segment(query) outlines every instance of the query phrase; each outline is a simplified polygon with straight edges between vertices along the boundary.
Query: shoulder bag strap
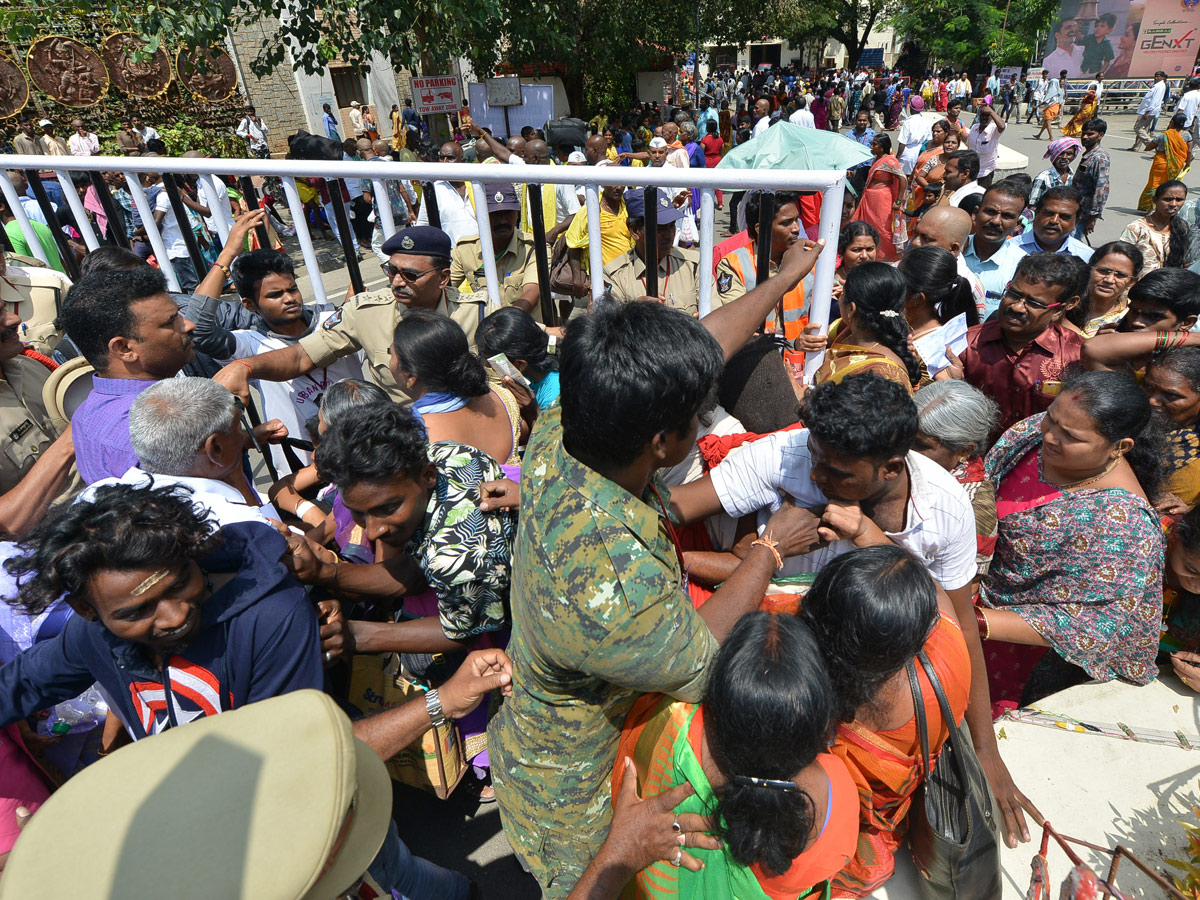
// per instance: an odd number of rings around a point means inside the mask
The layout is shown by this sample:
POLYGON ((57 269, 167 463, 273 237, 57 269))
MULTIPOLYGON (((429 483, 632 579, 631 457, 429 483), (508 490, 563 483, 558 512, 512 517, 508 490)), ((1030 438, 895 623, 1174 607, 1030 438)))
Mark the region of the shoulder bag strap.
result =
POLYGON ((969 774, 966 769, 964 756, 965 748, 959 727, 953 716, 953 712, 934 668, 923 650, 918 653, 918 658, 932 687, 937 698, 940 709, 948 730, 948 739, 955 751, 954 755, 965 785, 969 779, 969 774))
POLYGON ((906 665, 918 728, 920 746, 924 765, 923 772, 927 778, 931 768, 929 739, 924 705, 922 693, 913 664, 910 660, 906 665))

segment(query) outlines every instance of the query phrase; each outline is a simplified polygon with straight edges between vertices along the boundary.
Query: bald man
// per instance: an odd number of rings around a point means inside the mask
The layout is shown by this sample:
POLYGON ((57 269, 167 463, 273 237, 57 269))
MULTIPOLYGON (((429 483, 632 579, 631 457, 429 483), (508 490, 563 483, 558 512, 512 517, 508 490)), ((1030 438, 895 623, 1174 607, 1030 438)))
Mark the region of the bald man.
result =
MULTIPOLYGON (((382 179, 395 230, 406 226, 417 216, 415 192, 410 183, 400 179, 382 179)), ((383 221, 379 213, 379 203, 382 198, 376 195, 374 183, 368 179, 363 179, 364 196, 372 205, 375 216, 371 240, 371 249, 384 265, 390 262, 390 256, 382 251, 383 243, 391 236, 391 232, 385 234, 383 230, 383 221)), ((370 144, 370 153, 362 153, 368 162, 390 161, 391 146, 388 140, 380 139, 370 144)))
MULTIPOLYGON (((434 185, 440 228, 450 237, 452 246, 462 239, 478 235, 478 225, 465 180, 435 180, 434 185)), ((440 146, 437 159, 449 167, 463 164, 463 150, 457 142, 449 141, 440 146)), ((430 225, 427 197, 423 196, 416 225, 430 225)), ((458 177, 467 177, 465 173, 458 177)))
POLYGON ((608 143, 603 134, 590 136, 584 146, 584 154, 589 165, 608 165, 610 161, 607 156, 608 143))
POLYGON ((929 209, 916 224, 910 242, 910 247, 937 246, 947 250, 954 255, 958 272, 970 284, 973 296, 982 318, 984 310, 985 290, 977 275, 969 269, 962 255, 972 228, 972 217, 965 211, 953 206, 936 206, 929 209))
POLYGON ((526 141, 525 139, 519 136, 513 136, 508 139, 506 147, 510 152, 519 156, 523 153, 526 141))
POLYGON ((766 131, 770 124, 770 104, 768 100, 764 98, 760 98, 755 104, 753 108, 753 114, 755 121, 753 132, 753 137, 758 137, 766 131))
MULTIPOLYGON (((549 192, 553 192, 554 199, 552 216, 549 198, 544 199, 543 214, 547 242, 552 247, 557 238, 567 230, 581 205, 573 184, 543 185, 543 198, 549 192)), ((473 122, 468 120, 468 128, 476 139, 485 143, 500 162, 521 165, 553 165, 550 149, 546 142, 536 137, 525 141, 520 154, 506 146, 473 122)), ((533 233, 525 184, 515 177, 521 197, 522 207, 521 228, 529 233, 533 233)), ((604 140, 600 135, 599 140, 603 146, 604 140)))

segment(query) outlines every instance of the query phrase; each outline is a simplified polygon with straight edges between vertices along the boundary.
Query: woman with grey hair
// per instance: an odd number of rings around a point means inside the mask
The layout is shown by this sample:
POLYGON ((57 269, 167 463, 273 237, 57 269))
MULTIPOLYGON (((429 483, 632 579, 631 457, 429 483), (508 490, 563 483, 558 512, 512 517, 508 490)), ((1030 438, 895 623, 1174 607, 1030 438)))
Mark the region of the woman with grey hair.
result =
MULTIPOLYGON (((312 529, 307 533, 310 538, 323 545, 342 533, 342 517, 349 523, 349 514, 337 500, 335 489, 324 487, 317 474, 315 465, 309 464, 297 472, 278 481, 270 490, 271 499, 280 510, 295 516, 312 529), (304 494, 315 497, 316 503, 306 498, 304 494)), ((328 428, 350 410, 363 405, 392 402, 386 393, 376 385, 360 380, 347 378, 330 385, 319 400, 318 413, 305 424, 315 446, 328 428)))
POLYGON ((996 545, 998 522, 995 505, 994 485, 984 475, 983 459, 999 421, 999 410, 995 402, 965 381, 946 380, 934 382, 916 391, 913 398, 919 410, 919 427, 914 448, 952 473, 968 493, 975 515, 977 539, 977 565, 979 578, 986 574, 996 545))

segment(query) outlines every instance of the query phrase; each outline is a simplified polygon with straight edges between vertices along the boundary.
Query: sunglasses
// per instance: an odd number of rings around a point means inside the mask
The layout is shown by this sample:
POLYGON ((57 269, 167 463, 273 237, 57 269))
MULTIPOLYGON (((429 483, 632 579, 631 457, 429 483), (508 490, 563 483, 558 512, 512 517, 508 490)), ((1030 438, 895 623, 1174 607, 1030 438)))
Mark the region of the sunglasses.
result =
POLYGON ((432 268, 422 271, 417 271, 406 268, 399 268, 390 263, 381 264, 381 269, 387 277, 389 281, 393 281, 398 276, 402 278, 407 284, 413 284, 437 269, 432 268))

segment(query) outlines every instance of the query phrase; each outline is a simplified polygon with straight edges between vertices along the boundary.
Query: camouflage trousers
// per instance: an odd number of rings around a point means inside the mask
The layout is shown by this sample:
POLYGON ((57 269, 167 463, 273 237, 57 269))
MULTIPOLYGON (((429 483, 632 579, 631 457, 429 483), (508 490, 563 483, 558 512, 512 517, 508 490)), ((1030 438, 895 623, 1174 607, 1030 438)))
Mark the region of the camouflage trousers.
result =
POLYGON ((515 816, 505 809, 501 796, 501 789, 497 786, 497 796, 504 833, 523 868, 537 879, 546 900, 565 900, 581 877, 603 842, 607 827, 595 835, 575 832, 555 831, 537 825, 522 816, 515 816))

